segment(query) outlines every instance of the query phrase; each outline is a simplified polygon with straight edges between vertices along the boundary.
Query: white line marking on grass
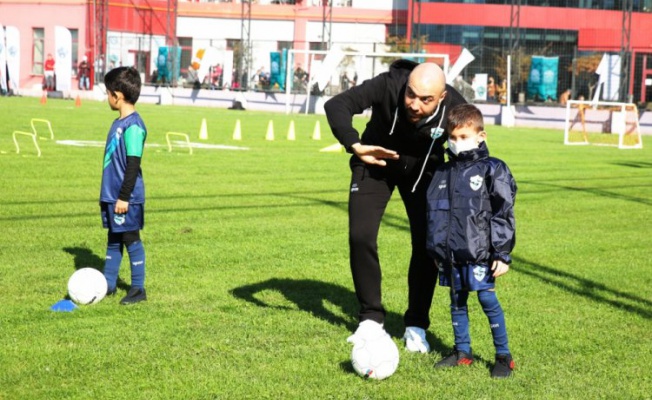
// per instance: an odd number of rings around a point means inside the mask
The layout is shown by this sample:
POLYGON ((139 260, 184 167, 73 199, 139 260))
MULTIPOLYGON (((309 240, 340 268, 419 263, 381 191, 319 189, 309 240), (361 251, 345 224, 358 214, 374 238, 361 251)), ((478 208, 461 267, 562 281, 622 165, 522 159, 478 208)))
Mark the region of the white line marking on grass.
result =
MULTIPOLYGON (((57 140, 56 142, 57 144, 80 147, 105 147, 105 142, 101 141, 83 140, 57 140)), ((209 149, 232 150, 249 150, 249 147, 244 147, 224 145, 209 144, 201 143, 197 143, 191 142, 190 144, 192 148, 209 149)), ((146 147, 166 147, 165 145, 159 144, 146 144, 146 147)), ((185 146, 186 143, 182 141, 172 141, 176 144, 185 146)))

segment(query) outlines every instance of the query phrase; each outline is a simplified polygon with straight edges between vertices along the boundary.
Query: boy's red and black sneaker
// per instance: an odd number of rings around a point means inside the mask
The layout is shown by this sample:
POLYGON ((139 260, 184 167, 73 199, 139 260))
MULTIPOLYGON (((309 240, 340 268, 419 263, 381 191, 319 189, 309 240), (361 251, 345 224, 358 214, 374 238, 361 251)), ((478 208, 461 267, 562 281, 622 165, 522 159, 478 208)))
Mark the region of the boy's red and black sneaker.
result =
POLYGON ((515 364, 510 354, 498 354, 495 358, 495 364, 491 371, 491 377, 499 379, 504 378, 510 377, 515 366, 515 364))
POLYGON ((472 353, 468 353, 458 350, 454 346, 452 353, 446 357, 435 364, 435 368, 453 367, 457 366, 466 365, 471 365, 474 361, 472 353))

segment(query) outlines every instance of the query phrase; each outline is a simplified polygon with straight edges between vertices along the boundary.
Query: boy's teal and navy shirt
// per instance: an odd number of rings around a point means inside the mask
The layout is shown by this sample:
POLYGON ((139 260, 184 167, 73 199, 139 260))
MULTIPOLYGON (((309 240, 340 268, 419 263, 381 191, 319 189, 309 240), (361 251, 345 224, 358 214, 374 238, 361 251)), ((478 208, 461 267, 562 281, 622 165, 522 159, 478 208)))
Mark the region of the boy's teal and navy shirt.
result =
MULTIPOLYGON (((135 112, 123 119, 116 119, 110 129, 107 138, 104 155, 102 180, 100 198, 101 202, 113 203, 117 202, 124 180, 128 156, 142 158, 147 132, 144 122, 138 113, 135 112)), ((145 203, 145 192, 142 171, 139 171, 135 185, 128 203, 137 204, 145 203)))

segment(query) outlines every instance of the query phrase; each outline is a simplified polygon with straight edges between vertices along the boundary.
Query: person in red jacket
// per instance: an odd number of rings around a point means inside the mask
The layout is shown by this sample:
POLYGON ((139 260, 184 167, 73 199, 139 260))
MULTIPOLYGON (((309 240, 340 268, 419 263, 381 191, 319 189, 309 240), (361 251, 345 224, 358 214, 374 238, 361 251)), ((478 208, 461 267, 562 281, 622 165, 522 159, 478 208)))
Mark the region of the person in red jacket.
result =
POLYGON ((45 88, 46 90, 51 91, 55 90, 55 71, 54 73, 55 65, 55 61, 51 53, 47 53, 47 58, 44 64, 45 88))

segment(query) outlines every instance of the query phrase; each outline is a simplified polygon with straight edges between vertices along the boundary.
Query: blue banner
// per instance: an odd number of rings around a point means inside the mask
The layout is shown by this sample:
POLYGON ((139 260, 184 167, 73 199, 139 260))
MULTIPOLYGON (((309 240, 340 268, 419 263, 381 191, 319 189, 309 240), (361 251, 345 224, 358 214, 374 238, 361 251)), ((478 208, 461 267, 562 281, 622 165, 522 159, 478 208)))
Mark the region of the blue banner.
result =
POLYGON ((167 46, 159 47, 157 61, 157 68, 159 80, 170 83, 172 80, 173 70, 176 76, 175 79, 179 79, 180 73, 181 49, 180 47, 167 46))
POLYGON ((281 53, 281 59, 280 72, 279 85, 281 90, 285 90, 285 88, 287 68, 288 50, 287 49, 283 49, 281 53))
POLYGON ((270 89, 274 88, 274 85, 277 84, 280 89, 284 89, 283 88, 284 75, 282 78, 281 59, 281 52, 270 52, 270 82, 269 80, 270 89))
POLYGON ((531 65, 527 88, 527 97, 536 101, 557 101, 557 91, 558 73, 559 57, 554 57, 532 56, 531 65))
POLYGON ((159 47, 158 51, 157 64, 157 70, 159 79, 168 79, 168 67, 167 63, 168 49, 167 47, 159 47))

